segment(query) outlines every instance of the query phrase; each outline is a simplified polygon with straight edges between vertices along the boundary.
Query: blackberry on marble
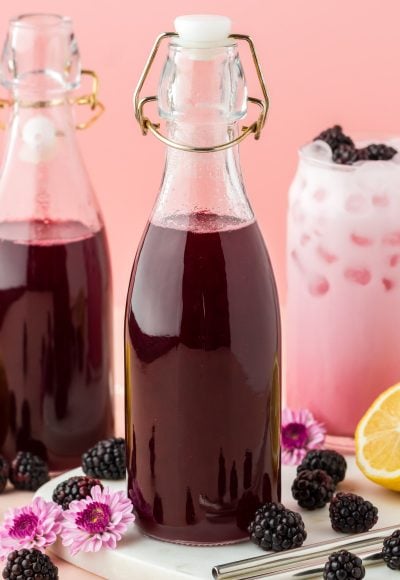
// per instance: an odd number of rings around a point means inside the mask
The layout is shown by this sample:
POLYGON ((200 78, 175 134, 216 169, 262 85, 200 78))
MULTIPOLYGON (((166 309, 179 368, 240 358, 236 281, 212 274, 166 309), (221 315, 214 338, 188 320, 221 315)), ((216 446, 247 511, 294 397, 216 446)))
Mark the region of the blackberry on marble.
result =
POLYGON ((126 461, 125 457, 126 449, 125 440, 122 438, 117 438, 113 437, 99 442, 82 455, 82 466, 84 473, 90 477, 115 480, 124 479, 126 474, 126 461))
POLYGON ((269 502, 258 509, 255 513, 254 519, 249 526, 250 540, 265 550, 272 550, 277 552, 294 548, 300 547, 303 543, 307 536, 303 521, 300 514, 289 510, 279 503, 269 502))
POLYGON ((72 501, 84 499, 90 495, 91 489, 98 484, 103 490, 103 486, 98 479, 85 476, 74 476, 58 484, 53 492, 52 498, 54 502, 61 506, 63 510, 69 509, 69 506, 72 501))
POLYGON ((352 493, 345 493, 339 492, 332 500, 329 507, 329 512, 332 528, 336 531, 346 533, 356 533, 365 532, 371 529, 378 521, 378 508, 371 503, 360 496, 352 493))
POLYGON ((322 508, 331 501, 335 490, 335 485, 331 477, 325 471, 319 470, 304 470, 299 473, 292 485, 292 493, 293 497, 298 503, 300 507, 310 510, 322 508))
POLYGON ((23 580, 27 579, 34 580, 58 580, 58 569, 47 555, 36 549, 20 549, 22 550, 12 552, 8 555, 5 567, 2 572, 2 578, 10 580, 23 580))
POLYGON ((12 462, 10 467, 9 478, 14 487, 19 490, 35 491, 49 480, 49 472, 47 463, 44 460, 30 452, 24 451, 20 451, 12 462))
POLYGON ((354 554, 346 550, 340 550, 340 551, 332 553, 325 565, 323 575, 323 580, 350 580, 361 579, 365 577, 365 569, 362 563, 362 560, 354 554))
POLYGON ((340 454, 332 450, 310 450, 297 468, 297 474, 305 470, 312 470, 321 469, 331 476, 335 485, 344 480, 347 467, 346 459, 340 454))

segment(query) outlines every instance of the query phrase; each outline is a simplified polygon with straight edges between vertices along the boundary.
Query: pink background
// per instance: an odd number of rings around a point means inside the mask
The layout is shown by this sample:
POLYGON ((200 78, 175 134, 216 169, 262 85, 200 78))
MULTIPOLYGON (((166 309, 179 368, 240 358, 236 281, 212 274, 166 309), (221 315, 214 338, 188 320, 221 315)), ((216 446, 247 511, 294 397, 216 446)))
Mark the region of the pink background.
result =
MULTIPOLYGON (((163 167, 163 146, 151 136, 142 137, 133 115, 131 95, 155 36, 161 31, 171 29, 174 16, 181 13, 218 12, 232 16, 235 31, 252 35, 257 47, 267 82, 271 100, 270 114, 261 141, 247 140, 242 147, 242 164, 248 193, 264 233, 275 268, 282 302, 285 295, 285 218, 288 188, 295 169, 297 147, 334 122, 341 122, 350 132, 398 133, 400 121, 400 35, 399 31, 400 3, 396 0, 247 0, 241 1, 223 0, 172 0, 168 1, 110 0, 2 0, 0 10, 0 39, 4 39, 8 19, 15 14, 34 11, 57 12, 73 16, 84 67, 96 69, 101 79, 101 97, 107 108, 103 118, 89 130, 80 133, 79 140, 105 217, 113 259, 115 297, 118 305, 123 307, 133 257, 158 189, 163 167)), ((244 59, 252 95, 257 88, 248 60, 244 59)), ((147 88, 147 95, 154 91, 154 84, 147 88)))
MULTIPOLYGON (((163 146, 150 136, 142 137, 133 115, 131 95, 155 36, 162 31, 171 29, 174 16, 183 13, 216 12, 232 16, 235 31, 252 35, 257 47, 270 93, 272 107, 261 141, 247 140, 242 147, 242 165, 248 192, 265 237, 274 264, 282 303, 285 297, 285 218, 287 203, 287 191, 295 169, 297 147, 331 124, 339 121, 351 132, 400 133, 400 2, 396 0, 188 0, 153 1, 119 0, 0 0, 0 44, 5 37, 8 19, 16 14, 35 11, 48 11, 70 15, 74 20, 84 67, 96 69, 101 79, 101 97, 107 108, 103 118, 89 130, 80 133, 79 141, 101 205, 108 230, 113 262, 115 299, 122 311, 134 254, 157 192, 163 168, 163 146)), ((118 344, 117 376, 122 384, 121 312, 117 328, 118 344)), ((62 570, 63 578, 77 578, 76 570, 64 563, 62 570)), ((22 504, 21 494, 5 495, 9 505, 22 504)), ((256 89, 253 72, 246 66, 251 95, 256 89)), ((79 579, 92 577, 79 571, 79 579)), ((155 90, 149 86, 147 95, 155 90)))

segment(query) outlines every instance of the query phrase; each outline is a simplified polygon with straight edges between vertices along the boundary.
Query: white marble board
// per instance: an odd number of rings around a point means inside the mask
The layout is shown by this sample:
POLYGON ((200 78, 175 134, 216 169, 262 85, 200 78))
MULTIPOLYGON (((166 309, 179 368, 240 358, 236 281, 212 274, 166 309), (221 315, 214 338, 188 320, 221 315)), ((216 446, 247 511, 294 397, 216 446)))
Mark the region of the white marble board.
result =
MULTIPOLYGON (((162 542, 143 536, 134 524, 115 551, 103 550, 96 554, 80 554, 73 556, 58 542, 50 548, 59 557, 75 565, 109 580, 197 580, 212 579, 211 569, 215 565, 264 554, 261 549, 249 542, 221 547, 191 547, 162 542)), ((400 526, 400 494, 386 490, 370 482, 362 476, 355 464, 354 457, 347 458, 349 466, 345 482, 339 485, 341 491, 351 491, 357 493, 370 500, 379 507, 379 520, 376 527, 400 526)), ((283 467, 283 503, 289 508, 301 512, 307 529, 308 535, 305 545, 339 537, 331 528, 327 508, 311 512, 300 509, 291 496, 290 488, 295 475, 295 468, 283 467)), ((383 563, 367 569, 366 580, 400 579, 399 572, 390 571, 383 563)), ((50 501, 55 485, 71 476, 82 474, 81 469, 76 469, 55 478, 38 490, 37 494, 50 501)), ((116 482, 104 481, 103 483, 113 489, 125 489, 125 481, 116 482)))

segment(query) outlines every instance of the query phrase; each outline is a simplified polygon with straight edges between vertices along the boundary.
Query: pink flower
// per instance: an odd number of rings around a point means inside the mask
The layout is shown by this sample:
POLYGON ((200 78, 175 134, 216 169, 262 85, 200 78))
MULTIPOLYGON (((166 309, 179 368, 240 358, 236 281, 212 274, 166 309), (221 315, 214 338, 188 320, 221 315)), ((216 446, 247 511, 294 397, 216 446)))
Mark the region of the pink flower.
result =
POLYGON ((10 509, 5 513, 3 525, 0 528, 0 559, 4 559, 10 551, 17 550, 24 548, 28 549, 35 548, 43 551, 48 546, 54 543, 61 530, 63 521, 62 511, 61 507, 52 502, 46 502, 42 497, 36 497, 31 504, 20 508, 10 509))
POLYGON ((71 502, 68 510, 63 512, 64 524, 61 534, 63 545, 69 547, 71 554, 75 556, 79 551, 90 552, 96 552, 103 548, 114 549, 129 525, 134 521, 135 517, 132 512, 133 507, 131 502, 123 491, 113 492, 108 488, 102 490, 100 486, 94 486, 91 490, 91 494, 87 499, 71 502))
POLYGON ((296 411, 289 409, 284 409, 282 416, 281 438, 282 452, 282 463, 290 465, 299 465, 309 450, 321 448, 324 444, 326 433, 325 426, 317 421, 309 410, 303 409, 296 411))

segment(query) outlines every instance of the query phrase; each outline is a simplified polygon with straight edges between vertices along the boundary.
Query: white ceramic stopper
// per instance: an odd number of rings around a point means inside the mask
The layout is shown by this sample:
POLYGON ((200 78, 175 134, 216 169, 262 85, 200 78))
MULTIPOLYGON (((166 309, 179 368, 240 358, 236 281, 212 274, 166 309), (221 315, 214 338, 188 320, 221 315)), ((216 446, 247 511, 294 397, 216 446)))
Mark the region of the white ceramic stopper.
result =
POLYGON ((175 29, 179 36, 178 43, 182 46, 190 48, 204 48, 222 46, 226 44, 231 30, 231 20, 226 16, 206 14, 204 15, 198 14, 178 16, 174 21, 175 29))

